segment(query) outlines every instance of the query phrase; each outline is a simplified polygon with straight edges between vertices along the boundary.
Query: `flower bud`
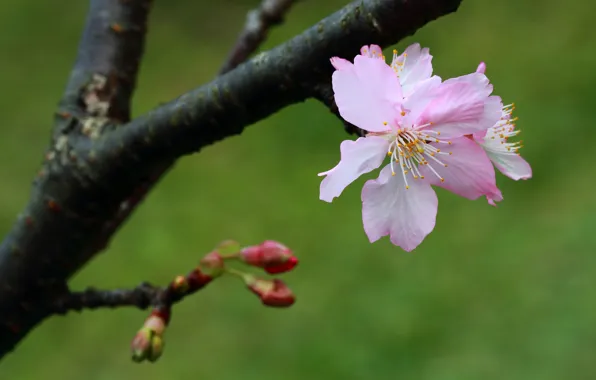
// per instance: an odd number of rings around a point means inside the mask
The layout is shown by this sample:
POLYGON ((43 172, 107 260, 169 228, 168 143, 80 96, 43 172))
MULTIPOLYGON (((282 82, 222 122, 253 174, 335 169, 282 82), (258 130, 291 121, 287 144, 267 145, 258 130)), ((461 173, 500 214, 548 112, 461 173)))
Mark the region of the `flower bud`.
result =
POLYGON ((157 335, 162 335, 166 327, 167 321, 166 317, 163 316, 154 311, 146 320, 143 327, 147 328, 157 335))
POLYGON ((172 283, 172 289, 176 292, 180 294, 185 294, 189 289, 189 285, 187 279, 183 276, 177 276, 172 283))
POLYGON ((255 278, 254 276, 249 276, 246 282, 249 289, 259 297, 264 305, 274 307, 290 307, 295 301, 295 296, 286 284, 282 281, 278 279, 268 280, 255 278))
POLYGON ((268 240, 259 245, 246 247, 241 250, 241 259, 248 264, 251 265, 262 268, 267 272, 271 274, 283 273, 292 270, 298 263, 298 259, 294 256, 292 251, 287 247, 279 242, 268 240))
POLYGON ((150 362, 155 362, 162 355, 164 346, 164 341, 162 336, 158 335, 154 335, 152 338, 151 343, 151 349, 147 358, 150 362))
POLYGON ((137 333, 131 342, 131 346, 132 360, 136 362, 140 362, 148 358, 151 350, 151 342, 154 332, 150 329, 146 327, 142 327, 137 333))
POLYGON ((199 267, 204 274, 212 278, 217 277, 224 273, 225 264, 223 259, 217 251, 214 251, 204 256, 200 263, 199 267))

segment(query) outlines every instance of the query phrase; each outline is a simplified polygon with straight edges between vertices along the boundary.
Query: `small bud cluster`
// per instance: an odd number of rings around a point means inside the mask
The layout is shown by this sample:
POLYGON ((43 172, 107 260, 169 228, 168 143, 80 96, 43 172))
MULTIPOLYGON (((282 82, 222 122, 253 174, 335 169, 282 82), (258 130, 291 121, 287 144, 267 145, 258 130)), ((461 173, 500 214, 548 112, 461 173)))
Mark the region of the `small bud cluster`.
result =
POLYGON ((135 362, 149 361, 154 362, 160 357, 163 351, 164 341, 163 337, 165 329, 170 319, 172 304, 202 288, 216 278, 226 274, 235 276, 241 279, 249 290, 260 298, 263 305, 271 307, 283 308, 293 305, 295 301, 295 296, 289 287, 281 280, 276 278, 267 279, 230 267, 229 263, 240 262, 246 265, 259 268, 270 274, 278 274, 290 271, 298 264, 298 260, 290 249, 279 242, 268 240, 258 245, 243 247, 233 241, 227 241, 221 244, 201 259, 197 267, 185 276, 177 276, 169 285, 166 292, 164 305, 155 308, 142 327, 137 333, 131 344, 132 358, 135 362))
POLYGON ((141 362, 147 360, 154 363, 162 354, 164 346, 164 339, 163 337, 169 316, 155 310, 147 319, 142 327, 135 336, 131 344, 132 360, 136 362, 141 362))

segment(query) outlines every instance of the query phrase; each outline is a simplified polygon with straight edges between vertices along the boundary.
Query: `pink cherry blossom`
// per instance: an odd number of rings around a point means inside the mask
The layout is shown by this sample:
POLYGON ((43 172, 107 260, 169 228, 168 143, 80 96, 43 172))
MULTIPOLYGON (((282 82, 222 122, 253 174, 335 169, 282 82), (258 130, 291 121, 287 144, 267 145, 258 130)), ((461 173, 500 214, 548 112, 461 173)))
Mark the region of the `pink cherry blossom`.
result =
MULTIPOLYGON (((501 173, 514 180, 524 179, 528 179, 532 177, 532 171, 530 166, 520 155, 518 150, 522 147, 520 142, 509 142, 510 138, 518 135, 521 131, 515 129, 515 122, 518 118, 512 118, 512 113, 515 108, 515 104, 510 104, 502 107, 500 119, 495 125, 489 128, 486 132, 474 134, 474 139, 485 151, 489 158, 501 173)), ((485 63, 481 62, 477 68, 477 72, 484 74, 486 69, 485 63)))
POLYGON ((333 57, 332 63, 336 69, 332 77, 335 99, 341 117, 369 133, 355 141, 343 141, 340 147, 341 160, 334 168, 318 175, 324 176, 320 189, 320 198, 328 202, 340 195, 344 188, 360 176, 381 166, 384 156, 389 156, 391 162, 384 167, 377 179, 367 181, 362 192, 364 230, 371 243, 388 234, 393 243, 408 251, 416 248, 434 228, 438 201, 431 185, 440 186, 469 199, 485 196, 490 200, 503 199, 495 183, 494 170, 484 150, 466 136, 484 132, 497 123, 501 115, 501 99, 491 95, 492 87, 483 73, 475 73, 443 82, 432 74, 431 57, 427 50, 416 44, 411 46, 400 57, 395 54, 392 65, 387 65, 378 46, 364 47, 353 62, 333 57))

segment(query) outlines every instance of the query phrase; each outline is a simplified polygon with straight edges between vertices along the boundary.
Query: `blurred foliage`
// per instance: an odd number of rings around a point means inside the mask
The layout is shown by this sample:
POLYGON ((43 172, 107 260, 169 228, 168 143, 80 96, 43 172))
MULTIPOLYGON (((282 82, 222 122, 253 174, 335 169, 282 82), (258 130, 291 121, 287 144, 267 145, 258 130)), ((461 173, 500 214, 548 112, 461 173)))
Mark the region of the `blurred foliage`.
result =
MULTIPOLYGON (((318 200, 319 173, 337 164, 339 142, 347 137, 340 122, 314 100, 292 106, 232 138, 181 160, 113 241, 112 246, 72 279, 73 288, 130 286, 145 280, 164 283, 191 268, 200 256, 227 237, 249 244, 272 238, 288 243, 301 258, 301 266, 285 277, 298 295, 298 302, 291 310, 268 310, 232 280, 219 281, 177 307, 166 337, 166 352, 156 365, 136 365, 129 360, 128 344, 147 314, 136 310, 98 311, 52 318, 36 330, 0 366, 1 379, 117 380, 122 379, 302 379, 547 380, 596 378, 596 304, 596 233, 596 201, 592 192, 596 182, 589 143, 595 138, 596 35, 593 24, 596 2, 542 0, 464 1, 458 13, 436 21, 396 47, 401 50, 414 40, 432 49, 436 73, 447 78, 472 71, 484 59, 497 93, 507 102, 515 101, 525 144, 523 154, 533 166, 534 178, 521 183, 498 177, 505 199, 495 210, 483 200, 471 202, 441 190, 437 228, 413 254, 405 253, 385 240, 371 245, 362 231, 360 209, 360 180, 330 205, 318 200)), ((6 232, 29 197, 30 182, 43 156, 54 111, 73 61, 86 9, 87 1, 42 2, 34 0, 4 0, 0 13, 0 121, 0 178, 0 227, 6 232)), ((213 78, 244 21, 245 14, 258 0, 210 1, 156 1, 134 109, 137 115, 213 78)), ((304 1, 298 3, 283 26, 274 30, 263 49, 277 45, 348 2, 336 0, 304 1)))

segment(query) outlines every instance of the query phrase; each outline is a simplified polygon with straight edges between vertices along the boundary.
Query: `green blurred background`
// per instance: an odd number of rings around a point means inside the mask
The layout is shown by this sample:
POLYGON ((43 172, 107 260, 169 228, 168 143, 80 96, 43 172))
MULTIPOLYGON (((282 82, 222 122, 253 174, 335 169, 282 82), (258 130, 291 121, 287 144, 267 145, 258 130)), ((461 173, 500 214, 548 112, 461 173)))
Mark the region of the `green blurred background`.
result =
MULTIPOLYGON (((596 208, 592 142, 595 135, 596 34, 593 27, 594 1, 465 0, 457 13, 436 21, 396 47, 401 50, 415 40, 432 49, 436 73, 447 78, 472 71, 484 59, 497 93, 507 102, 515 101, 525 147, 522 152, 534 168, 534 179, 520 182, 497 178, 506 199, 495 210, 483 200, 472 202, 441 190, 437 228, 414 253, 405 253, 385 240, 370 245, 361 227, 360 192, 363 178, 330 205, 318 200, 319 173, 337 164, 340 141, 347 138, 340 122, 315 100, 293 106, 249 128, 246 132, 181 160, 114 240, 109 250, 95 259, 72 280, 73 287, 125 287, 147 280, 161 284, 190 269, 201 255, 223 239, 232 238, 249 245, 272 237, 293 247, 302 264, 285 278, 299 297, 296 305, 288 310, 267 309, 232 279, 223 279, 176 307, 163 358, 155 365, 136 365, 129 360, 129 343, 147 313, 135 310, 103 310, 52 318, 27 337, 0 365, 1 379, 209 379, 228 380, 311 379, 538 380, 596 379, 596 255, 596 208)), ((0 10, 0 162, 0 227, 6 232, 29 197, 30 185, 48 141, 53 114, 73 61, 88 1, 4 0, 0 10)), ((137 115, 213 78, 244 21, 245 14, 258 0, 212 1, 169 0, 156 2, 134 106, 137 115)), ((348 2, 304 0, 293 9, 283 26, 274 30, 263 49, 277 45, 348 2)))

